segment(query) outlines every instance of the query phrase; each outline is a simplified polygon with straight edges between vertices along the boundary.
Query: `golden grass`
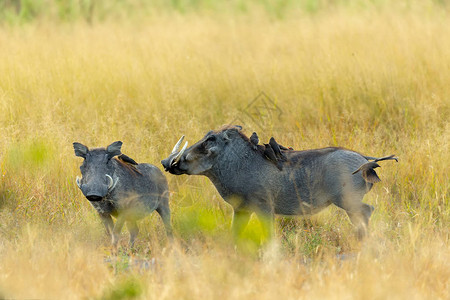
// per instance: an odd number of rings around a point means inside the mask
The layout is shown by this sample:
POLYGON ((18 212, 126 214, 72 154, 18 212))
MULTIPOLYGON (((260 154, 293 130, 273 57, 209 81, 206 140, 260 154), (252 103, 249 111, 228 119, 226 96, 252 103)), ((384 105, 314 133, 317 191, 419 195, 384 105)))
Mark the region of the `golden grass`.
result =
POLYGON ((449 200, 450 122, 450 22, 447 14, 438 10, 401 12, 371 11, 356 14, 347 9, 307 17, 276 20, 257 14, 233 18, 219 15, 175 15, 155 17, 144 22, 58 25, 41 21, 19 28, 0 28, 0 148, 2 177, 0 183, 0 297, 13 298, 82 298, 227 299, 320 298, 357 299, 448 299, 450 295, 450 207, 449 200), (124 141, 123 152, 140 162, 159 164, 182 133, 193 143, 209 130, 231 122, 242 123, 247 134, 258 130, 263 141, 275 136, 280 143, 302 149, 338 145, 376 156, 398 154, 399 164, 385 162, 379 172, 382 181, 364 199, 376 208, 371 221, 371 236, 361 245, 354 241, 349 221, 342 211, 331 208, 308 220, 281 220, 275 246, 255 255, 254 245, 259 233, 258 223, 253 219, 246 233, 247 250, 235 252, 229 233, 231 211, 206 178, 167 175, 172 194, 171 201, 174 228, 177 236, 174 246, 168 246, 159 217, 155 214, 141 222, 136 255, 111 257, 97 216, 74 184, 80 162, 73 154, 72 142, 77 141, 92 146, 104 146, 116 140, 124 141), (282 112, 280 117, 270 114, 255 122, 250 119, 243 108, 262 91, 273 99, 282 112))

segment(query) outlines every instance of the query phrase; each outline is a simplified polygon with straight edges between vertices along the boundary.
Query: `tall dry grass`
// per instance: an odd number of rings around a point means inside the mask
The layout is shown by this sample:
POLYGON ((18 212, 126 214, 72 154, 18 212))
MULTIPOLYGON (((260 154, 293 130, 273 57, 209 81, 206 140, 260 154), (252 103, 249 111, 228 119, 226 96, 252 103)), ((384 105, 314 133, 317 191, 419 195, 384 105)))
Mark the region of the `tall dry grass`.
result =
POLYGON ((350 9, 336 9, 298 18, 275 19, 261 12, 233 17, 227 14, 177 14, 154 16, 146 21, 60 24, 44 21, 17 27, 0 28, 0 155, 2 175, 0 185, 0 298, 129 298, 186 299, 201 298, 270 299, 275 298, 446 299, 450 297, 449 205, 450 79, 450 23, 447 12, 435 9, 406 11, 369 10, 356 13, 350 9), (362 244, 355 242, 347 216, 335 207, 309 219, 280 220, 275 244, 262 251, 257 247, 260 230, 257 220, 253 218, 244 236, 244 249, 236 252, 229 234, 231 211, 206 178, 167 175, 172 193, 171 205, 176 236, 174 245, 168 246, 159 216, 154 215, 141 222, 136 254, 130 256, 124 252, 115 258, 111 254, 99 220, 74 183, 80 161, 73 155, 72 142, 79 141, 91 146, 104 146, 116 140, 124 141, 123 152, 140 162, 149 162, 158 166, 182 133, 193 143, 206 132, 229 122, 240 122, 247 133, 257 130, 264 141, 274 135, 280 143, 302 149, 338 145, 376 156, 398 154, 399 164, 385 162, 379 172, 382 181, 364 199, 377 208, 371 220, 371 236, 362 244), (263 90, 281 110, 281 115, 267 115, 255 121, 248 117, 248 103, 263 90))

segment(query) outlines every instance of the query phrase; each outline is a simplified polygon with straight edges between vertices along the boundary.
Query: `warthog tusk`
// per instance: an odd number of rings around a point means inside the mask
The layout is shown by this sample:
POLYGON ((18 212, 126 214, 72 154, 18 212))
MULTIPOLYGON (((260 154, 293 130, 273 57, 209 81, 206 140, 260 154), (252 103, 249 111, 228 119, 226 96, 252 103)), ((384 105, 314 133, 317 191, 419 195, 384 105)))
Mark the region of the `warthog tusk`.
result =
POLYGON ((110 175, 106 174, 105 174, 109 181, 108 186, 108 191, 110 192, 114 189, 117 184, 119 180, 119 178, 117 178, 115 182, 114 182, 112 177, 110 175))
POLYGON ((178 152, 180 146, 185 137, 184 135, 183 135, 174 147, 171 153, 173 154, 174 153, 178 152))
POLYGON ((76 182, 77 186, 81 189, 81 184, 80 177, 77 176, 76 178, 76 182))
POLYGON ((176 156, 173 160, 173 161, 171 165, 177 164, 179 160, 180 160, 188 145, 188 143, 187 141, 181 150, 176 156))
POLYGON ((109 191, 113 186, 114 184, 114 182, 111 176, 107 174, 106 173, 106 177, 108 178, 109 181, 108 186, 109 191))

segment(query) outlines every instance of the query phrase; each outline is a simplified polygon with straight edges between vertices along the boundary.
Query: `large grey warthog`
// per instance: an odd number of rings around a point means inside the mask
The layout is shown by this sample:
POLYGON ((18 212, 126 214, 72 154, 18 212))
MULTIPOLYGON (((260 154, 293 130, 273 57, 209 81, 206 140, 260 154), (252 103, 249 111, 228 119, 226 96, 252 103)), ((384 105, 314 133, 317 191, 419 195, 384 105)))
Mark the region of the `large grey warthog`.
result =
POLYGON ((187 144, 179 151, 184 135, 174 148, 170 156, 161 162, 165 170, 173 174, 204 175, 210 179, 220 194, 234 209, 232 228, 234 235, 238 234, 248 222, 252 212, 256 212, 264 226, 272 235, 274 214, 287 215, 308 215, 316 213, 333 203, 346 211, 351 221, 357 228, 358 237, 362 238, 366 234, 369 218, 374 208, 362 202, 363 197, 379 179, 374 170, 378 166, 377 161, 397 158, 392 156, 380 158, 368 157, 350 150, 335 147, 301 151, 294 151, 277 144, 272 137, 270 144, 254 145, 259 142, 255 133, 251 140, 241 132, 241 126, 228 126, 216 131, 210 131, 199 141, 187 149, 187 144))
POLYGON ((156 166, 149 164, 138 164, 133 160, 121 153, 122 142, 117 141, 105 148, 99 148, 91 149, 79 143, 73 143, 75 155, 84 158, 83 163, 80 168, 82 176, 76 180, 78 186, 91 204, 97 211, 105 226, 107 234, 111 236, 113 247, 117 246, 119 234, 126 221, 130 235, 130 247, 133 247, 135 239, 139 231, 136 221, 156 210, 160 215, 164 223, 168 237, 171 233, 168 184, 164 175, 156 166), (115 225, 111 216, 116 218, 115 225))

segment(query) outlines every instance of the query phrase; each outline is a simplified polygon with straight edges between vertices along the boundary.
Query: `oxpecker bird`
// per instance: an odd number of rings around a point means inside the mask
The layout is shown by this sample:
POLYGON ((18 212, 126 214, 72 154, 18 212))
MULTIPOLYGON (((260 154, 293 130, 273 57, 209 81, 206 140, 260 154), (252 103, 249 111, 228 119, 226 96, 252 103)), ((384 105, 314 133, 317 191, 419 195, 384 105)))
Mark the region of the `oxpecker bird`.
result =
POLYGON ((353 175, 361 171, 362 175, 362 176, 367 182, 374 183, 380 182, 381 180, 376 173, 374 169, 380 167, 380 165, 375 162, 369 162, 360 166, 357 170, 352 173, 353 175))
POLYGON ((134 165, 138 165, 138 163, 136 162, 131 158, 124 154, 120 154, 117 158, 126 163, 134 165))
POLYGON ((272 147, 272 148, 277 158, 283 161, 286 161, 287 159, 285 155, 281 152, 279 145, 272 136, 268 144, 272 147))
POLYGON ((281 163, 275 154, 274 150, 273 149, 270 144, 264 144, 265 148, 264 150, 264 154, 266 158, 274 163, 281 172, 282 169, 282 165, 281 163))
POLYGON ((258 149, 257 148, 257 146, 259 142, 259 138, 256 132, 253 132, 253 133, 250 138, 250 141, 252 145, 254 150, 258 149))

